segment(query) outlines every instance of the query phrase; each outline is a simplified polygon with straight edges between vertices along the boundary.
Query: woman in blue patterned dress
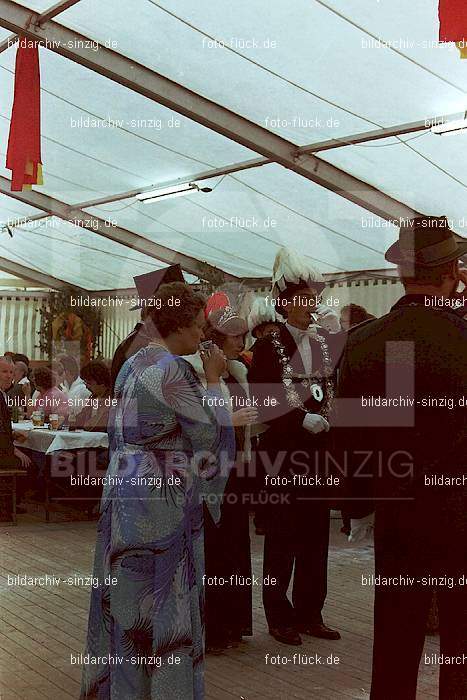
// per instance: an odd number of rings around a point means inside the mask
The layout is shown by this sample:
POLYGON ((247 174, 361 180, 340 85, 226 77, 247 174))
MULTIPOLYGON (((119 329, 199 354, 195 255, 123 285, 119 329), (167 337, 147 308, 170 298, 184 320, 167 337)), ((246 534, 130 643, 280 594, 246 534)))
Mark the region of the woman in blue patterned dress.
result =
POLYGON ((100 583, 92 592, 81 696, 82 700, 200 700, 204 697, 204 613, 203 500, 216 522, 219 518, 221 498, 234 453, 234 436, 227 410, 222 407, 219 378, 225 370, 225 358, 217 346, 202 355, 209 386, 204 390, 192 368, 181 356, 195 353, 204 335, 203 300, 181 282, 160 286, 150 313, 155 340, 124 363, 117 378, 115 394, 118 403, 109 420, 110 463, 105 477, 96 547, 94 574, 100 583))

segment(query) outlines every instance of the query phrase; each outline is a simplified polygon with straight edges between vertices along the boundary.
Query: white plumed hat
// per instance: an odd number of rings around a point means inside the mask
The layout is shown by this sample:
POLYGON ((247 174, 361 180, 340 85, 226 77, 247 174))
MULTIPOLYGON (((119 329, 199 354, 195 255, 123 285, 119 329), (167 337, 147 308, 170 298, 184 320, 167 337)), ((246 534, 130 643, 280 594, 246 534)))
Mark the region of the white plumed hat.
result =
POLYGON ((275 323, 277 319, 275 308, 275 305, 270 302, 267 298, 258 296, 253 300, 248 317, 248 326, 251 333, 260 325, 264 323, 275 323))
POLYGON ((283 247, 278 252, 275 259, 273 267, 272 284, 272 292, 274 299, 280 295, 288 288, 299 288, 305 286, 310 286, 320 292, 325 286, 325 282, 322 274, 308 263, 304 257, 300 257, 296 251, 290 248, 283 247))

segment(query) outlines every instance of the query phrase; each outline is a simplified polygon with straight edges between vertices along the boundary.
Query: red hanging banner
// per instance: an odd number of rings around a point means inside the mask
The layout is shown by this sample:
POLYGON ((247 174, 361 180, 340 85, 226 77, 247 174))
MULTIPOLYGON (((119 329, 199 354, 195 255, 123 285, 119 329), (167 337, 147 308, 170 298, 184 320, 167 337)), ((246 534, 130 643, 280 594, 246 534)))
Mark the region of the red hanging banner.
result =
POLYGON ((462 42, 464 39, 467 40, 467 4, 466 0, 439 0, 439 19, 440 23, 439 42, 462 42))
POLYGON ((7 154, 6 167, 12 171, 11 191, 19 191, 30 188, 34 184, 43 184, 42 177, 40 128, 40 73, 38 47, 33 41, 20 37, 16 58, 14 98, 11 120, 7 154))

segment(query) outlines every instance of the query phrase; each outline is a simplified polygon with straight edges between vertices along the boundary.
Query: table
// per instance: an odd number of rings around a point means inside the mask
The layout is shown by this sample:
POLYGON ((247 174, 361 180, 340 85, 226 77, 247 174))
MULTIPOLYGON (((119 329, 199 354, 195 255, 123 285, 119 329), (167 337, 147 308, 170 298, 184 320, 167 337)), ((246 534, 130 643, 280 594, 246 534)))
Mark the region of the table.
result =
POLYGON ((0 501, 6 501, 10 496, 11 500, 11 521, 0 521, 2 525, 6 522, 9 522, 15 525, 17 524, 16 503, 16 482, 17 476, 24 476, 28 473, 24 470, 18 469, 0 469, 0 501))
POLYGON ((50 430, 44 427, 37 428, 33 426, 32 421, 25 421, 12 424, 13 430, 19 432, 27 433, 27 439, 23 442, 16 441, 15 443, 18 447, 22 447, 45 454, 50 454, 57 451, 61 451, 81 449, 104 448, 108 448, 108 437, 107 433, 101 432, 95 432, 80 430, 73 431, 63 430, 50 430))
MULTIPOLYGON (((50 430, 44 427, 34 427, 31 420, 12 424, 13 431, 27 434, 26 441, 15 441, 15 445, 20 449, 34 453, 33 460, 39 468, 39 479, 45 490, 43 493, 46 522, 50 522, 50 488, 52 483, 54 488, 65 494, 67 491, 65 487, 60 485, 58 481, 54 476, 51 466, 54 459, 60 459, 59 453, 72 453, 76 456, 87 450, 106 450, 108 446, 108 433, 79 430, 74 431, 64 430, 50 430)), ((57 497, 52 500, 61 500, 61 497, 57 497)), ((90 517, 90 509, 87 516, 90 517)))

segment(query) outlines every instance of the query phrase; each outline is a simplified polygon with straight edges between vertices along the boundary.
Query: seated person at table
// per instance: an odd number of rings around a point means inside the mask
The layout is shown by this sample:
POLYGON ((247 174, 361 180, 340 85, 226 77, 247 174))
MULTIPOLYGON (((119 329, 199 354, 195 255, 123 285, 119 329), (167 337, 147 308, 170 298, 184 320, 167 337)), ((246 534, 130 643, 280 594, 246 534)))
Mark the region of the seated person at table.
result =
POLYGON ((56 385, 56 376, 49 367, 42 367, 34 369, 34 380, 38 394, 35 394, 33 403, 28 409, 28 416, 30 416, 34 410, 44 410, 45 421, 48 422, 49 414, 56 414, 60 416, 68 417, 70 411, 67 396, 56 385))
POLYGON ((66 353, 60 353, 53 358, 51 364, 51 368, 55 375, 57 379, 57 387, 66 394, 68 392, 69 386, 66 380, 65 376, 65 372, 64 368, 62 364, 62 358, 66 357, 66 353))
POLYGON ((21 387, 17 386, 15 381, 14 372, 15 367, 13 359, 11 355, 6 352, 2 359, 9 364, 12 372, 11 377, 11 382, 9 386, 5 391, 7 403, 11 414, 12 409, 20 404, 20 399, 24 397, 21 387))
POLYGON ((82 367, 81 376, 86 386, 91 393, 91 400, 90 405, 83 408, 76 416, 76 427, 95 432, 107 432, 108 415, 110 406, 111 390, 111 376, 108 368, 103 362, 95 360, 82 367))
POLYGON ((27 404, 27 399, 29 399, 31 395, 31 385, 27 375, 28 375, 28 367, 23 361, 18 361, 13 364, 14 377, 13 375, 13 383, 7 392, 8 396, 13 399, 15 405, 25 408, 27 404))
POLYGON ((7 352, 3 355, 2 359, 9 364, 12 370, 11 382, 10 386, 6 389, 5 393, 8 398, 7 401, 10 412, 13 407, 19 405, 19 399, 23 397, 24 395, 21 388, 17 386, 15 379, 15 364, 12 355, 7 352))
POLYGON ((15 433, 12 429, 11 419, 7 401, 6 390, 11 384, 13 376, 13 365, 6 357, 1 357, 0 360, 0 469, 25 469, 29 466, 30 462, 29 458, 22 452, 14 446, 15 433))
POLYGON ((34 392, 35 388, 32 378, 32 370, 30 366, 30 362, 29 358, 25 355, 21 353, 15 353, 12 358, 14 363, 21 362, 25 364, 27 369, 27 374, 25 379, 30 382, 31 388, 31 394, 34 392))
POLYGON ((69 402, 69 407, 70 415, 76 416, 86 405, 86 399, 90 397, 90 392, 87 388, 80 374, 79 365, 76 359, 70 355, 64 355, 60 357, 60 362, 64 370, 64 377, 68 388, 66 392, 69 402))

